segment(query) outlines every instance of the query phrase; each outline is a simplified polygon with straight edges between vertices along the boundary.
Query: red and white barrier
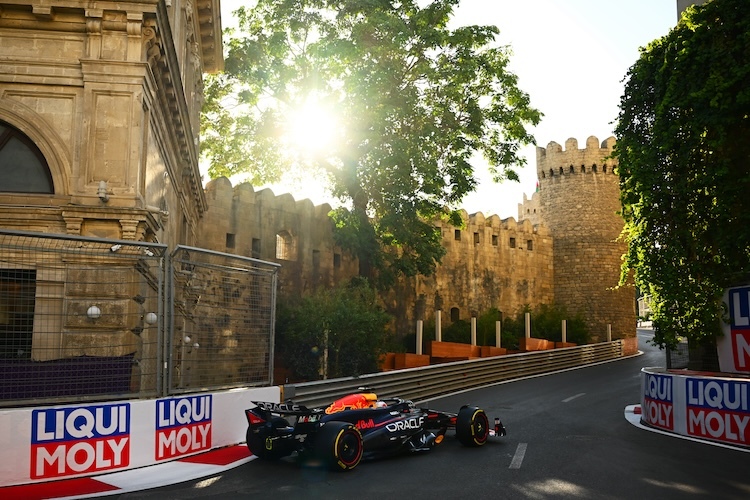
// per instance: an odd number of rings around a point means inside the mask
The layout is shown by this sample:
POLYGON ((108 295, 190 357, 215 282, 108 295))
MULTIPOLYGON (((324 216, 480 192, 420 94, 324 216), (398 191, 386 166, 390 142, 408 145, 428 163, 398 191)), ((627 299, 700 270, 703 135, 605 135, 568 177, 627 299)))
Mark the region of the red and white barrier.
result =
POLYGON ((0 486, 37 483, 105 474, 164 463, 244 442, 247 425, 243 411, 252 400, 279 401, 281 390, 277 387, 265 387, 147 400, 136 400, 0 410, 0 486))
POLYGON ((738 446, 750 447, 750 379, 736 378, 714 374, 669 371, 661 368, 643 368, 642 373, 641 410, 641 420, 649 426, 680 435, 738 446))

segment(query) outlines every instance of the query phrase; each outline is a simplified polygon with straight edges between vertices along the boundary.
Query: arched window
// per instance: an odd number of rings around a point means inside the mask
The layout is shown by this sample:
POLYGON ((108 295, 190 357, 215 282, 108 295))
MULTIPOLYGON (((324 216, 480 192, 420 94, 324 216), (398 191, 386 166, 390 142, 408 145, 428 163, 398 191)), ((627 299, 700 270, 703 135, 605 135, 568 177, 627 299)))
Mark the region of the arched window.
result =
POLYGON ((48 166, 41 152, 27 136, 15 128, 4 122, 0 121, 0 192, 43 193, 54 193, 52 178, 48 166))
POLYGON ((460 313, 459 308, 455 307, 452 307, 450 311, 451 322, 456 322, 460 320, 460 313))
POLYGON ((276 234, 276 258, 282 260, 296 260, 296 247, 294 238, 289 231, 283 230, 276 234))

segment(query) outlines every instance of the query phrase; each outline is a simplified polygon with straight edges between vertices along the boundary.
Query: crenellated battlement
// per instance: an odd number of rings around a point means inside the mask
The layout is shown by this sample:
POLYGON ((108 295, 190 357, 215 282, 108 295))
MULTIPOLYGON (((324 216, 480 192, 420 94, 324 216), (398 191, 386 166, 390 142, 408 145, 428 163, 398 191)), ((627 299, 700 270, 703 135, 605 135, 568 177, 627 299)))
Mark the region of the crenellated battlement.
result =
POLYGON ((612 174, 617 161, 609 157, 614 150, 615 137, 609 137, 600 144, 598 138, 591 135, 586 141, 586 146, 583 150, 578 147, 578 141, 573 137, 565 141, 565 148, 553 141, 548 144, 546 148, 537 147, 537 175, 540 182, 557 177, 578 174, 612 174))
POLYGON ((624 224, 619 214, 620 202, 619 178, 615 173, 617 162, 611 157, 615 144, 615 138, 611 137, 600 143, 596 136, 586 139, 585 148, 579 148, 578 141, 573 138, 566 140, 564 148, 556 142, 550 142, 546 148, 537 147, 537 172, 540 190, 519 206, 519 216, 531 217, 535 208, 540 225, 548 227, 554 242, 554 301, 570 311, 577 311, 584 315, 593 338, 602 339, 609 324, 616 337, 631 336, 634 330, 634 312, 632 290, 625 287, 617 288, 622 255, 627 251, 626 243, 618 239, 624 224))
MULTIPOLYGON (((537 149, 538 190, 518 205, 518 218, 459 211, 464 222, 460 228, 437 220, 446 253, 433 275, 405 279, 392 292, 381 296, 385 306, 396 318, 396 327, 402 333, 412 329, 414 320, 431 318, 439 308, 453 322, 493 307, 510 314, 527 305, 558 303, 571 311, 584 314, 594 337, 600 339, 608 324, 612 324, 615 335, 625 336, 631 329, 634 312, 627 310, 634 303, 625 291, 613 291, 619 277, 619 259, 625 250, 617 239, 623 223, 619 215, 619 183, 616 175, 611 175, 616 162, 610 158, 615 142, 613 137, 601 142, 595 137, 589 137, 583 149, 575 139, 568 139, 563 146, 554 142, 537 149)), ((271 260, 281 264, 279 290, 298 293, 347 281, 358 273, 357 259, 335 244, 329 204, 315 205, 307 198, 299 201, 289 194, 276 195, 269 189, 256 190, 249 184, 233 185, 227 178, 219 178, 208 183, 205 194, 210 208, 202 220, 198 238, 203 244, 217 250, 271 260)))

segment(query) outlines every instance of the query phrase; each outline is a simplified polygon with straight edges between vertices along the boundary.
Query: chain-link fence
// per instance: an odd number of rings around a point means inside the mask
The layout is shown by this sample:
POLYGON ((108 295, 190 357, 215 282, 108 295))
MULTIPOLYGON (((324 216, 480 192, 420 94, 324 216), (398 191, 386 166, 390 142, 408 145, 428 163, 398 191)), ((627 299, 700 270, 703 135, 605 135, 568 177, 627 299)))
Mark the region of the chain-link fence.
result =
POLYGON ((161 244, 0 230, 0 408, 45 403, 161 396, 174 392, 191 392, 228 387, 267 384, 271 382, 274 311, 277 266, 259 261, 192 248, 179 248, 173 253, 174 265, 170 265, 166 246, 161 244))
POLYGON ((666 347, 666 365, 667 369, 688 369, 689 357, 688 340, 683 338, 680 341, 675 348, 666 347))
POLYGON ((268 384, 272 378, 273 364, 273 340, 269 333, 273 331, 275 318, 275 295, 278 265, 254 259, 220 253, 197 248, 179 246, 170 257, 173 296, 169 300, 175 305, 170 340, 169 392, 192 392, 205 387, 227 388, 252 385, 268 384))

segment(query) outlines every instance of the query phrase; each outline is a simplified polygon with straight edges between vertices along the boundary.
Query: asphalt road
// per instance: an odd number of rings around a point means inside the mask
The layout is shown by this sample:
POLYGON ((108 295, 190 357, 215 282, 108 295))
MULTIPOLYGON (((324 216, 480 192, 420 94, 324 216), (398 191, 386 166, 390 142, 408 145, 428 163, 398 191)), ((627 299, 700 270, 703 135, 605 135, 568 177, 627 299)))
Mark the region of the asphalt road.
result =
POLYGON ((500 417, 508 430, 508 436, 494 440, 481 448, 464 448, 450 437, 429 453, 365 462, 350 473, 334 473, 302 468, 291 460, 272 463, 256 460, 218 476, 143 492, 120 495, 122 499, 159 499, 214 498, 223 500, 257 497, 313 499, 473 498, 542 499, 573 498, 610 499, 750 499, 750 454, 646 431, 629 424, 623 415, 625 406, 640 403, 640 369, 645 366, 664 366, 664 354, 647 343, 651 332, 639 330, 641 356, 570 371, 497 385, 431 401, 424 405, 435 409, 455 411, 463 404, 470 403, 484 408, 490 418, 500 417))

